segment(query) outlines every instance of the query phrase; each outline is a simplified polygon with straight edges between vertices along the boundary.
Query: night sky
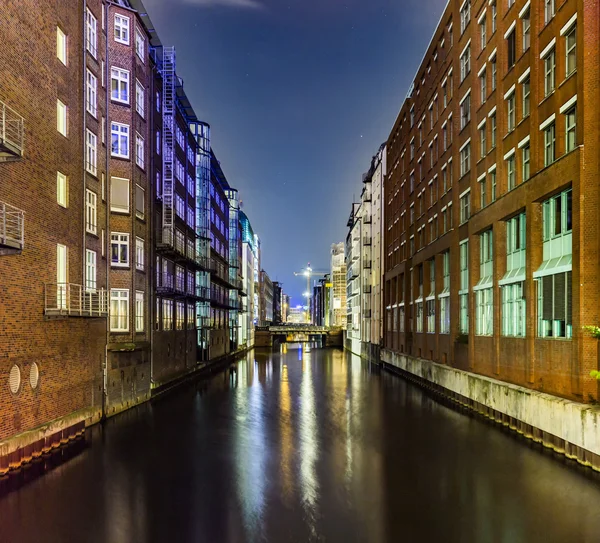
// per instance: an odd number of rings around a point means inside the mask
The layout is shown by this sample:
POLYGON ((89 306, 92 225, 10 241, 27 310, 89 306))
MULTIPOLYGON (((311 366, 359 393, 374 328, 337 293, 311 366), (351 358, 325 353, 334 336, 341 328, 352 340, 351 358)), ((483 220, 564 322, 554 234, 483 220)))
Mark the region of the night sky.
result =
POLYGON ((143 0, 163 44, 176 46, 177 70, 198 117, 211 125, 212 146, 231 185, 240 191, 243 207, 262 242, 262 266, 273 280, 282 281, 294 304, 300 304, 306 282, 292 275, 310 261, 313 269, 328 270, 330 243, 344 240, 351 202, 360 196, 361 180, 380 144, 386 140, 447 0, 143 0))

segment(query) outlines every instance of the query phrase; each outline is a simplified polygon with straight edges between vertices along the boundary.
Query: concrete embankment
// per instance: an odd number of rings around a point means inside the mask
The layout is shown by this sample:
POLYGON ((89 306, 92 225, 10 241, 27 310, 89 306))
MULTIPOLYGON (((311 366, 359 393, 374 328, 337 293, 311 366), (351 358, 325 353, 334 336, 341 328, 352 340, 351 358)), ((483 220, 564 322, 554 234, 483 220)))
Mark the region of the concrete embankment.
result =
POLYGON ((595 470, 600 472, 600 407, 575 402, 483 376, 441 365, 431 361, 382 350, 380 361, 385 368, 398 373, 410 380, 465 407, 469 408, 515 431, 524 436, 595 470))

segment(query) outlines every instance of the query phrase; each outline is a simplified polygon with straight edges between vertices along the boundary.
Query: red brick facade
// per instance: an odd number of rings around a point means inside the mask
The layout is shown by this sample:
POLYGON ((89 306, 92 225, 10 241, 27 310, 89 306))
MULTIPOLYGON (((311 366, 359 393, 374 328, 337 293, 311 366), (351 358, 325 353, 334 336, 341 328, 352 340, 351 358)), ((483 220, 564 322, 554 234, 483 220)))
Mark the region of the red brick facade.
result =
POLYGON ((556 0, 553 11, 546 13, 543 1, 452 0, 446 8, 388 140, 388 174, 385 184, 385 275, 384 322, 385 348, 435 361, 568 398, 589 401, 598 399, 598 383, 588 375, 598 367, 597 341, 582 332, 582 326, 598 323, 598 231, 599 223, 598 158, 599 82, 598 57, 600 20, 598 2, 582 0, 556 0), (522 333, 508 332, 509 296, 505 290, 513 237, 507 246, 509 221, 524 212, 526 221, 524 259, 520 280, 524 318, 514 317, 522 333), (461 242, 468 240, 468 284, 461 285, 461 242), (552 216, 563 222, 550 226, 550 215, 544 216, 544 203, 564 192, 552 216), (549 257, 560 239, 566 240, 560 265, 549 257), (449 293, 449 330, 442 329, 442 303, 449 293), (444 255, 449 250, 449 290, 444 291, 444 255), (463 334, 459 326, 467 321, 459 306, 461 299, 468 303, 468 327, 463 334), (479 252, 484 239, 491 239, 493 258, 479 252), (550 290, 542 292, 548 277, 554 277, 550 290), (435 266, 435 285, 430 285, 430 268, 435 266), (492 129, 496 122, 495 146, 492 129), (554 82, 549 67, 554 66, 554 82))

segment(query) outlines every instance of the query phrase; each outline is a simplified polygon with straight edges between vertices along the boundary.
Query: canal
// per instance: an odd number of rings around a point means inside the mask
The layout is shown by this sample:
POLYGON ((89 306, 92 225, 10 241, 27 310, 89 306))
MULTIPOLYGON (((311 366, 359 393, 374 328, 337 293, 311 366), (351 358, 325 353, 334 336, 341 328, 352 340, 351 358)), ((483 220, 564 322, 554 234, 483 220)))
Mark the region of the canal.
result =
POLYGON ((341 351, 315 349, 307 353, 290 344, 285 353, 252 353, 238 362, 236 377, 226 372, 177 390, 151 403, 126 413, 90 430, 90 445, 68 462, 0 497, 0 542, 251 542, 266 541, 519 543, 524 542, 600 542, 600 483, 593 473, 577 469, 481 420, 442 405, 411 384, 341 351))

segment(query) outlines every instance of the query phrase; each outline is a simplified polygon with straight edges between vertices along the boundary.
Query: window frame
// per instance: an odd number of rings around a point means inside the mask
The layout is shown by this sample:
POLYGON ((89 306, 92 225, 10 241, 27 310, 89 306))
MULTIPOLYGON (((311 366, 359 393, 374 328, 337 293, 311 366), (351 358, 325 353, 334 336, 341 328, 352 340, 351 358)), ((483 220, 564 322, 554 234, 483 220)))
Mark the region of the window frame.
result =
POLYGON ((111 232, 111 268, 130 268, 130 233, 126 232, 111 232), (113 251, 116 246, 117 250, 117 258, 115 261, 113 257, 114 256, 113 251), (126 255, 125 259, 122 258, 122 251, 124 247, 126 255))
POLYGON ((130 18, 119 13, 115 13, 114 22, 114 41, 126 45, 130 45, 130 36, 131 22, 130 18))
POLYGON ((129 303, 130 293, 129 289, 116 289, 112 288, 110 292, 110 332, 129 332, 129 303), (113 312, 113 302, 116 302, 118 311, 116 315, 113 312), (123 322, 125 326, 120 326, 123 322), (126 310, 122 313, 122 309, 126 310))

